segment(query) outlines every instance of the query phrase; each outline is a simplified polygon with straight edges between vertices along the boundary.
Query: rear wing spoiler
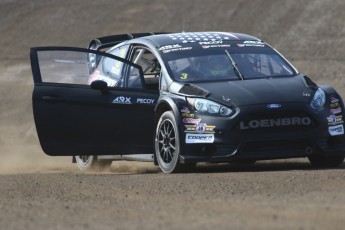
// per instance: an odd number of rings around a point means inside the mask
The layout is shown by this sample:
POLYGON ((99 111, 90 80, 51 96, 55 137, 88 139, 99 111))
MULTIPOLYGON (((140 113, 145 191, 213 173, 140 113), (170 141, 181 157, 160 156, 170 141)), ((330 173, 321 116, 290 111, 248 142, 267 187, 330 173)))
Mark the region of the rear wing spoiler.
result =
POLYGON ((113 35, 102 37, 96 38, 91 41, 88 47, 90 49, 99 51, 97 50, 99 50, 113 46, 125 41, 133 39, 152 35, 166 34, 169 32, 152 32, 148 33, 137 33, 127 34, 113 35))

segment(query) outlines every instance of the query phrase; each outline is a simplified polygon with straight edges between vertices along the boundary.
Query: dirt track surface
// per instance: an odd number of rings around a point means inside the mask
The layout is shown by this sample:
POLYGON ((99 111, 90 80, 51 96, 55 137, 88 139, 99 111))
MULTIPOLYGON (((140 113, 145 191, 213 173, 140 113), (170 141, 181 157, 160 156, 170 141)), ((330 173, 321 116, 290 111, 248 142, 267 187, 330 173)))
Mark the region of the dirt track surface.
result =
POLYGON ((199 166, 195 173, 187 174, 164 175, 149 164, 136 165, 137 172, 127 168, 119 169, 118 165, 113 165, 112 170, 109 174, 85 174, 70 172, 41 173, 10 175, 4 175, 0 177, 1 186, 0 191, 0 220, 7 229, 39 229, 343 229, 345 224, 344 214, 345 210, 345 181, 344 168, 331 170, 310 170, 307 162, 285 162, 275 163, 260 163, 252 168, 205 165, 199 166))
POLYGON ((311 170, 306 159, 298 159, 260 162, 253 167, 241 167, 222 165, 199 165, 195 173, 165 175, 151 164, 115 162, 108 173, 80 173, 68 157, 55 158, 44 155, 39 145, 33 120, 31 105, 32 79, 29 59, 29 48, 35 46, 59 45, 85 47, 92 38, 107 35, 134 32, 164 31, 227 31, 246 33, 259 37, 279 50, 300 70, 317 82, 333 85, 344 98, 345 46, 345 0, 261 0, 251 1, 239 0, 187 1, 151 0, 135 1, 87 0, 61 1, 49 0, 43 1, 0 0, 0 157, 0 229, 239 229, 345 229, 345 165, 338 169, 320 170, 311 170))

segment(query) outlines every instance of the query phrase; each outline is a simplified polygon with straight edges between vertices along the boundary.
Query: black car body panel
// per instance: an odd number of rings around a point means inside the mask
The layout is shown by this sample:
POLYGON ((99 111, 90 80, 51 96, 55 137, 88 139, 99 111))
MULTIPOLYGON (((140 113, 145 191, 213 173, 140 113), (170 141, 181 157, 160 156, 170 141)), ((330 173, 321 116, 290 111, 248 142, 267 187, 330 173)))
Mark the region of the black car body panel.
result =
POLYGON ((309 103, 312 98, 302 95, 312 95, 316 91, 305 86, 302 75, 284 79, 268 79, 264 80, 260 79, 247 80, 243 81, 238 81, 216 82, 211 84, 207 83, 196 84, 210 92, 211 92, 207 98, 222 103, 229 103, 225 98, 230 98, 233 103, 239 106, 252 105, 270 103, 288 103, 292 102, 305 103, 309 103), (289 86, 289 91, 282 90, 289 86))

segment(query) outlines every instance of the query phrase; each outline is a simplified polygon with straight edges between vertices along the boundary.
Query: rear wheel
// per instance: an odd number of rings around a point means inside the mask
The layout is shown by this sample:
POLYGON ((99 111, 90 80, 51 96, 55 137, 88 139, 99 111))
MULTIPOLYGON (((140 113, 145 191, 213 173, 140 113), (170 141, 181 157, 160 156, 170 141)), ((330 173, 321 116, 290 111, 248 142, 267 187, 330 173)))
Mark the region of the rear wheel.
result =
POLYGON ((110 160, 99 160, 98 161, 97 156, 93 156, 83 155, 81 156, 75 156, 76 161, 78 168, 82 171, 92 171, 90 170, 97 171, 104 171, 109 169, 111 165, 112 161, 110 160))
POLYGON ((185 168, 189 166, 183 165, 179 162, 180 150, 180 139, 176 123, 175 117, 171 111, 167 111, 162 114, 158 122, 156 130, 155 141, 155 153, 158 164, 161 169, 164 173, 172 173, 184 171, 185 168))
POLYGON ((323 168, 330 167, 338 167, 342 164, 344 160, 344 156, 329 156, 316 155, 312 156, 309 156, 308 158, 310 162, 313 167, 323 168))

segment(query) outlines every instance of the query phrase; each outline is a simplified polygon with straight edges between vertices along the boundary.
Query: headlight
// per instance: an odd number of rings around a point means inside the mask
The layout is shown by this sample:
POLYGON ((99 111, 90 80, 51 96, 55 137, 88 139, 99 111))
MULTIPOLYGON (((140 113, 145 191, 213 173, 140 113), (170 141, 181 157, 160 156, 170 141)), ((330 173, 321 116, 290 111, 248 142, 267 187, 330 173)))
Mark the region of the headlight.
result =
POLYGON ((206 99, 194 98, 187 98, 188 103, 197 111, 204 114, 210 115, 214 115, 227 116, 232 115, 235 111, 235 110, 219 104, 215 102, 206 99))
POLYGON ((315 93, 312 100, 311 99, 310 105, 313 110, 317 111, 321 111, 323 108, 325 104, 326 100, 324 91, 320 88, 318 88, 318 89, 315 93))

